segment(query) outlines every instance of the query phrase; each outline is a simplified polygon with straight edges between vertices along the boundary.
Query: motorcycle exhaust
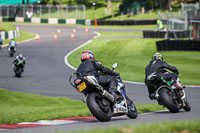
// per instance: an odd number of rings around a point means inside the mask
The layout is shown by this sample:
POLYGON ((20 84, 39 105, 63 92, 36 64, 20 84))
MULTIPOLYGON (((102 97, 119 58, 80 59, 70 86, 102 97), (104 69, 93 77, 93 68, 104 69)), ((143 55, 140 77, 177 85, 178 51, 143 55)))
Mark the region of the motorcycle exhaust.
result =
POLYGON ((100 91, 102 95, 106 97, 106 98, 112 102, 114 102, 114 96, 110 94, 110 93, 103 89, 103 87, 101 87, 98 83, 98 82, 94 76, 87 76, 85 79, 91 84, 95 86, 96 86, 96 88, 100 91))
POLYGON ((102 95, 106 97, 106 98, 112 102, 114 102, 114 96, 110 94, 110 93, 105 90, 104 89, 102 95))

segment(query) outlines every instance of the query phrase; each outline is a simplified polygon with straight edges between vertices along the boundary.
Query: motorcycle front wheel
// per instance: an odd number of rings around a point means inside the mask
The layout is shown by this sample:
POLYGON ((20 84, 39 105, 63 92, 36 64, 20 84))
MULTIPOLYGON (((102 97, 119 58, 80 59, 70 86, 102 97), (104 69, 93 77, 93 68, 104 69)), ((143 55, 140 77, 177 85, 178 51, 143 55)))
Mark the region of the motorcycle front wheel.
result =
POLYGON ((100 121, 103 122, 110 121, 110 120, 112 116, 112 111, 110 107, 110 105, 107 99, 104 99, 100 94, 96 93, 89 93, 87 97, 87 98, 86 102, 88 107, 90 111, 93 115, 95 117, 100 121))
POLYGON ((132 104, 128 106, 128 113, 126 114, 129 118, 134 119, 136 119, 138 115, 137 109, 136 108, 134 104, 132 104))
POLYGON ((22 69, 23 68, 18 68, 18 69, 15 73, 16 78, 17 77, 21 77, 22 69))
POLYGON ((188 101, 187 102, 187 97, 185 100, 185 106, 183 106, 183 108, 184 110, 189 112, 191 109, 191 107, 188 101))

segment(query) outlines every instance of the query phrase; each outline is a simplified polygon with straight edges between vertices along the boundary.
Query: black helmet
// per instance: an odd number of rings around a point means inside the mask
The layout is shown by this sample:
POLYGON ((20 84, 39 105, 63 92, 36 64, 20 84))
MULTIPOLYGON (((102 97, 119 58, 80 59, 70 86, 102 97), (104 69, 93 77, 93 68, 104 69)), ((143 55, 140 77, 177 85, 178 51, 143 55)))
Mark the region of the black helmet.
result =
POLYGON ((90 59, 91 60, 95 59, 94 53, 92 51, 88 50, 84 51, 83 50, 81 57, 81 61, 82 61, 86 59, 90 59))
POLYGON ((152 57, 153 60, 159 60, 163 61, 163 57, 160 53, 156 52, 158 53, 155 53, 152 57))

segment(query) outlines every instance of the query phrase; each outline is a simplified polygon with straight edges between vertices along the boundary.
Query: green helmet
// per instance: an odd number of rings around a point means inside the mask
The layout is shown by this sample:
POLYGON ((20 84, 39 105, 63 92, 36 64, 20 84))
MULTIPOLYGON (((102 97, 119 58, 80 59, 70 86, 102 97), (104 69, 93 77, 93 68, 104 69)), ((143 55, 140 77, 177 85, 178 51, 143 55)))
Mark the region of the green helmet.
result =
POLYGON ((159 53, 158 52, 156 53, 152 56, 153 61, 154 60, 161 60, 162 61, 163 60, 163 56, 159 53))

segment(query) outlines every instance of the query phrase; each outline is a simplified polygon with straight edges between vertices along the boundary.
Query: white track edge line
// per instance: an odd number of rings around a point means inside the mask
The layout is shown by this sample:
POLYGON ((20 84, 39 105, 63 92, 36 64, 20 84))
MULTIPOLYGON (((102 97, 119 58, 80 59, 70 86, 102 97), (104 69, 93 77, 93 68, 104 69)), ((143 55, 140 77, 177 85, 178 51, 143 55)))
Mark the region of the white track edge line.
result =
POLYGON ((72 50, 68 53, 67 54, 64 58, 64 61, 67 66, 74 70, 78 70, 76 68, 69 64, 68 59, 69 55, 70 55, 74 52, 78 50, 80 48, 86 45, 91 42, 94 38, 98 38, 96 37, 100 36, 100 33, 96 32, 93 32, 97 35, 93 37, 93 39, 91 39, 79 46, 72 50))
MULTIPOLYGON (((41 121, 31 122, 24 122, 18 123, 19 125, 22 124, 38 124, 42 126, 44 125, 49 126, 60 125, 64 125, 69 124, 76 123, 79 121, 67 120, 39 120, 41 121)), ((139 115, 149 115, 160 112, 164 112, 168 110, 160 110, 158 111, 153 112, 138 114, 139 115)), ((2 130, 13 130, 11 129, 2 128, 1 130, 0 128, 0 132, 2 130)), ((124 118, 127 116, 118 116, 124 118)), ((114 117, 112 118, 116 118, 118 117, 114 117)))

